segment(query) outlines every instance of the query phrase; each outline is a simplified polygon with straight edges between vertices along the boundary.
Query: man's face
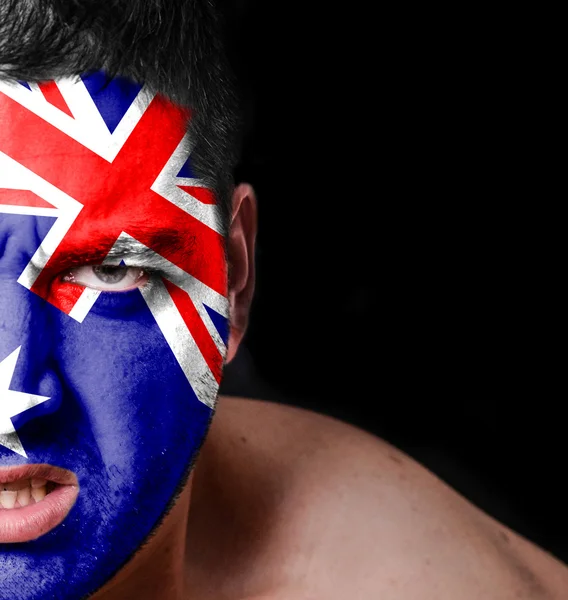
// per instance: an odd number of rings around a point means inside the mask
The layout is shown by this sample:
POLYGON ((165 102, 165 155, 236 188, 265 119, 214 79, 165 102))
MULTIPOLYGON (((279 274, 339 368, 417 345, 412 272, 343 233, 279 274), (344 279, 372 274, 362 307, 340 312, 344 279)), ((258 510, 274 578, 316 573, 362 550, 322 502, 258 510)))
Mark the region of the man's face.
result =
POLYGON ((98 75, 46 84, 0 83, 0 502, 0 599, 79 598, 103 585, 145 541, 183 486, 206 433, 215 404, 227 342, 227 272, 221 224, 212 193, 200 184, 191 169, 191 141, 185 134, 189 113, 131 83, 98 75), (36 465, 52 465, 66 471, 43 470, 36 465))

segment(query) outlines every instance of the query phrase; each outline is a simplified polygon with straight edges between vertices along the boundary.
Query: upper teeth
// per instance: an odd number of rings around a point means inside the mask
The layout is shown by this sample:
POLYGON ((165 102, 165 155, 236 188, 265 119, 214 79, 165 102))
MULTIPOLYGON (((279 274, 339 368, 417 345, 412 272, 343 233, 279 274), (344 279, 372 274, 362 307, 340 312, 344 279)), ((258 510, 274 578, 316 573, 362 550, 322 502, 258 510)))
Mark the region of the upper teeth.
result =
POLYGON ((41 501, 46 495, 46 486, 47 482, 45 479, 35 478, 33 479, 27 479, 9 483, 0 483, 0 507, 6 509, 10 509, 27 506, 31 503, 36 503, 41 501))

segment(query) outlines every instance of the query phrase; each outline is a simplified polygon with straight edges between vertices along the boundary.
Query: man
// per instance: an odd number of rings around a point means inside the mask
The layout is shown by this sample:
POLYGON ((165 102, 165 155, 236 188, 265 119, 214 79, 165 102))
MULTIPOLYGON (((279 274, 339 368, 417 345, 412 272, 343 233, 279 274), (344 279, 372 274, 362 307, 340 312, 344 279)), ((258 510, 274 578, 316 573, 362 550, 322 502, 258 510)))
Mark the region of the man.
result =
POLYGON ((564 598, 568 593, 568 568, 475 508, 424 469, 381 440, 338 421, 298 409, 244 399, 217 398, 223 364, 233 360, 246 329, 253 289, 256 204, 252 187, 230 183, 238 149, 238 122, 214 10, 208 2, 7 0, 0 6, 0 549, 0 599, 235 599, 452 599, 564 598))

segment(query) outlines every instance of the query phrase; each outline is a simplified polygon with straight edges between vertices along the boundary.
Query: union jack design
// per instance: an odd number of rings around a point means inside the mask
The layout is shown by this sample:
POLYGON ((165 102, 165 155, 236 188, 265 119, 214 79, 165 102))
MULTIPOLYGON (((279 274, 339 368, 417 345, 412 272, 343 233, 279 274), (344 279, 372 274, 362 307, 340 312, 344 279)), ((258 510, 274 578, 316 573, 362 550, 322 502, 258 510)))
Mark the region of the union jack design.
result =
POLYGON ((97 290, 71 284, 56 285, 56 274, 74 265, 78 255, 91 264, 121 264, 145 267, 136 263, 136 255, 143 254, 161 274, 149 289, 141 288, 141 293, 198 399, 212 409, 218 389, 225 354, 228 311, 225 248, 219 211, 212 192, 192 173, 191 160, 192 140, 186 129, 190 113, 144 87, 122 79, 111 80, 101 72, 75 79, 65 79, 38 84, 0 82, 0 121, 11 125, 0 129, 0 213, 56 217, 53 225, 17 281, 76 320, 83 323, 100 294, 97 290), (127 245, 129 254, 120 252, 127 245))

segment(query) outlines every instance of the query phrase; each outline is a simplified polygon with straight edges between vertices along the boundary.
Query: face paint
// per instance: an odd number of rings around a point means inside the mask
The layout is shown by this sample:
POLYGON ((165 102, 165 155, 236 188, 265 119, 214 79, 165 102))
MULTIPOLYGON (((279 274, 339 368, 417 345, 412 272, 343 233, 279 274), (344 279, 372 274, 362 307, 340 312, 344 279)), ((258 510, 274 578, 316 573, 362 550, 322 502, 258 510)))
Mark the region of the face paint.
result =
POLYGON ((190 113, 134 83, 97 74, 42 84, 0 82, 0 491, 1 504, 16 508, 0 508, 0 600, 47 598, 76 599, 95 591, 119 570, 158 525, 185 482, 209 426, 217 396, 228 335, 227 269, 219 213, 213 195, 191 171, 192 140, 186 132, 190 113), (79 488, 74 505, 73 486, 59 485, 39 503, 22 507, 27 498, 41 498, 35 480, 43 478, 70 484, 75 474, 79 488), (33 465, 50 465, 70 471, 69 480, 58 479, 61 471, 42 470, 33 465), (55 499, 72 506, 66 516, 58 513, 55 499), (46 521, 39 530, 32 512, 46 521))

